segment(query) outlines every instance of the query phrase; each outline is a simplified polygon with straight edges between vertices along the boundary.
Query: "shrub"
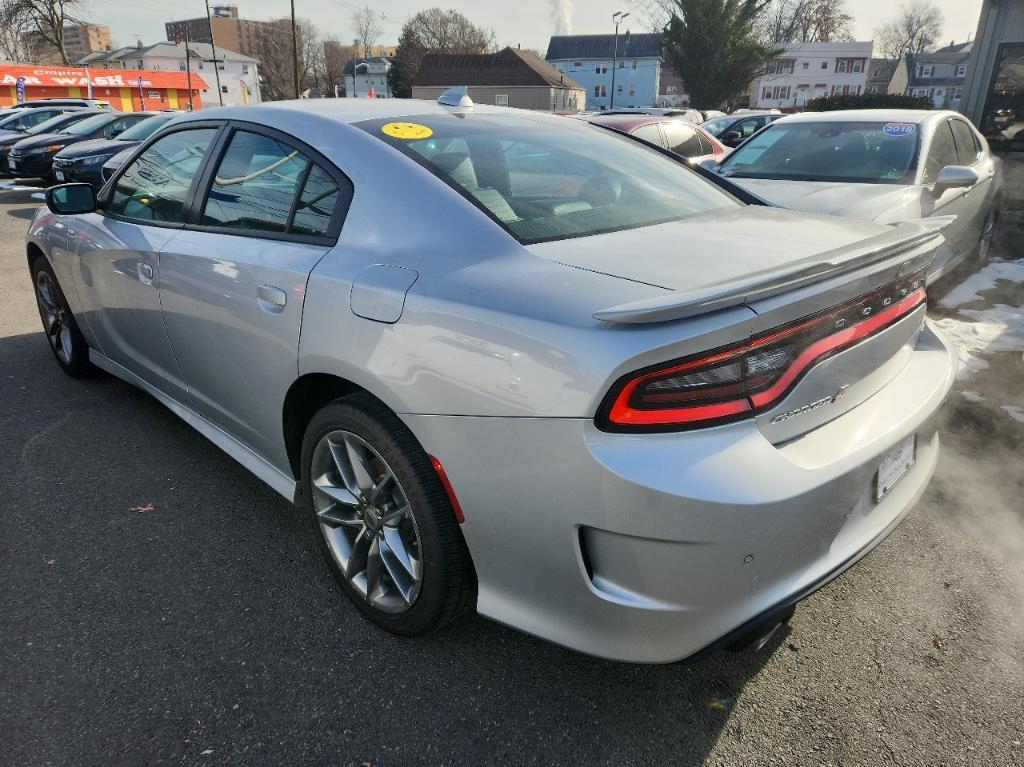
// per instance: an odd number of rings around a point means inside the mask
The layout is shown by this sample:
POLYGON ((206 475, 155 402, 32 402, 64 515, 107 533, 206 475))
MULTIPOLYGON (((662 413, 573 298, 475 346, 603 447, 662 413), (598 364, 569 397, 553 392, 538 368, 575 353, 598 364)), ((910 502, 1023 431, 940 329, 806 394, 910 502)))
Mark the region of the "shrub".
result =
POLYGON ((891 94, 868 94, 854 95, 834 95, 815 98, 806 101, 805 111, 820 112, 854 109, 933 109, 930 98, 891 94))

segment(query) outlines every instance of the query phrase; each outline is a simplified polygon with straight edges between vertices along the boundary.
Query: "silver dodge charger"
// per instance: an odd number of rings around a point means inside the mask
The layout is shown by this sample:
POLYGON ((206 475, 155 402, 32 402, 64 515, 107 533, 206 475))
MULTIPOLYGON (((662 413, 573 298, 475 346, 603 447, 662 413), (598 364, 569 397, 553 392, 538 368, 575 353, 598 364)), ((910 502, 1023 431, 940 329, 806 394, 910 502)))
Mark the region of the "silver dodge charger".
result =
POLYGON ((889 226, 767 207, 727 181, 623 135, 555 116, 478 105, 455 93, 430 103, 404 100, 322 100, 212 109, 176 118, 137 149, 97 194, 81 183, 52 187, 29 229, 26 252, 45 332, 60 367, 75 377, 100 368, 146 391, 289 500, 302 507, 338 586, 368 619, 399 635, 423 635, 470 611, 586 653, 630 662, 670 662, 758 640, 787 618, 796 602, 841 573, 891 533, 921 494, 936 464, 939 442, 933 417, 951 386, 956 358, 925 318, 925 277, 949 221, 929 219, 889 226))

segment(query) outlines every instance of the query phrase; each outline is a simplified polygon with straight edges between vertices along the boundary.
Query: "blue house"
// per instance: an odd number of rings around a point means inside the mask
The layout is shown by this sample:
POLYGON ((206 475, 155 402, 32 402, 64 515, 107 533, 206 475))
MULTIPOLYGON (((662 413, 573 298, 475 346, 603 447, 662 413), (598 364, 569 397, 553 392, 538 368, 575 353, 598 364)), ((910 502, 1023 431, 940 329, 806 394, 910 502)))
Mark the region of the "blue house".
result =
POLYGON ((611 108, 640 107, 654 106, 658 98, 662 71, 661 52, 661 35, 656 33, 631 34, 622 32, 618 37, 618 51, 615 55, 615 36, 610 34, 551 36, 546 57, 547 62, 587 89, 586 106, 587 110, 603 110, 611 108), (615 62, 613 93, 613 58, 615 62))

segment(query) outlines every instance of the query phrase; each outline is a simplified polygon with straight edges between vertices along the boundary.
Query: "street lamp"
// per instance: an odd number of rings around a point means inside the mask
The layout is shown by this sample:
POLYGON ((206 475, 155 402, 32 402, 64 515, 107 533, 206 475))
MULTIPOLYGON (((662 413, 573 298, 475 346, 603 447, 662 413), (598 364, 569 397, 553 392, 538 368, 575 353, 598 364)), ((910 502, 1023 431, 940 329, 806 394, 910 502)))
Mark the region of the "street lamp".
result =
POLYGON ((615 83, 617 64, 617 57, 619 24, 631 14, 628 12, 623 12, 619 11, 612 15, 612 19, 615 26, 613 54, 612 68, 611 93, 609 105, 609 109, 614 108, 615 83))

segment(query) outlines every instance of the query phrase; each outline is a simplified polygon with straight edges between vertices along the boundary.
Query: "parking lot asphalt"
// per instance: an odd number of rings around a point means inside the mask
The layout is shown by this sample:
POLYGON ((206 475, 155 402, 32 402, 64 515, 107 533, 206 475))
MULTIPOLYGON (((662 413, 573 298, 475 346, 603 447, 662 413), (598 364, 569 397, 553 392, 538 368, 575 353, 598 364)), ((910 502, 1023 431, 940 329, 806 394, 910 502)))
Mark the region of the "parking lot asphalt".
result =
MULTIPOLYGON (((790 625, 758 653, 718 654, 694 666, 636 666, 593 660, 473 616, 432 638, 409 640, 386 635, 361 618, 337 590, 291 506, 152 399, 104 373, 80 382, 61 374, 41 333, 22 245, 35 191, 0 187, 0 765, 272 764, 277 765, 692 765, 1024 765, 1024 393, 1023 326, 1024 283, 1013 280, 1024 264, 1002 263, 979 276, 957 275, 933 310, 964 347, 965 373, 943 410, 943 452, 934 481, 902 527, 854 569, 802 603, 790 625)), ((1001 259, 1024 258, 1022 231, 1011 222, 1001 225, 995 255, 1001 259)))

